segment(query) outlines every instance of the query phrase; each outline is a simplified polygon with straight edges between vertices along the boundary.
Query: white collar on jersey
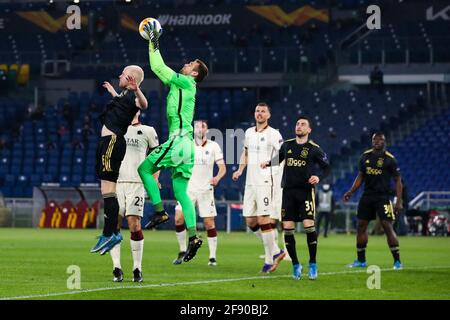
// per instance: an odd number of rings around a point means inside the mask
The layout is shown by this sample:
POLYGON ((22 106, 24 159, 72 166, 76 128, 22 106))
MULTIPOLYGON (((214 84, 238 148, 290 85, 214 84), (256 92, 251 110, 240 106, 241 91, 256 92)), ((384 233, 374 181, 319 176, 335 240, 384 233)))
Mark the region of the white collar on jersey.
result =
POLYGON ((197 140, 195 139, 194 138, 195 142, 195 145, 198 146, 199 146, 203 147, 207 144, 208 140, 207 138, 201 145, 197 144, 197 140))
POLYGON ((255 132, 262 132, 269 127, 269 124, 266 125, 266 126, 259 131, 257 130, 257 126, 255 126, 255 132))

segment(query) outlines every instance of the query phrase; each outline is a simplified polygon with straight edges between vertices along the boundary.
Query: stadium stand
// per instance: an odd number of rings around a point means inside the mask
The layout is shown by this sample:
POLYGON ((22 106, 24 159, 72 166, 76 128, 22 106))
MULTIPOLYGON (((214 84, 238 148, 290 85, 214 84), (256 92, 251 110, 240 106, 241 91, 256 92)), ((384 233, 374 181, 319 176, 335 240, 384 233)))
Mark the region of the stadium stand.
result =
MULTIPOLYGON (((332 180, 337 198, 350 186, 355 176, 354 156, 368 145, 370 133, 376 130, 395 131, 398 124, 410 122, 418 111, 427 110, 429 90, 425 83, 386 85, 381 93, 370 86, 358 85, 339 86, 336 80, 336 68, 342 65, 395 64, 406 68, 413 63, 429 66, 450 61, 448 22, 435 19, 412 24, 401 19, 387 23, 381 30, 373 31, 349 48, 341 48, 342 42, 361 22, 336 20, 325 23, 311 18, 299 28, 291 26, 275 26, 268 22, 241 26, 227 25, 196 29, 188 33, 171 26, 164 27, 164 42, 173 44, 164 48, 164 57, 169 66, 178 67, 190 57, 199 57, 206 61, 212 74, 282 74, 299 76, 276 94, 274 90, 263 96, 259 88, 199 87, 195 119, 207 119, 211 128, 223 130, 227 128, 244 129, 253 124, 253 107, 261 98, 272 106, 271 126, 279 128, 284 138, 293 137, 292 119, 301 114, 311 116, 314 128, 313 138, 330 156, 334 170, 332 180), (319 71, 330 67, 332 71, 321 80, 311 81, 323 75, 319 71)), ((94 170, 96 144, 101 130, 97 118, 110 97, 103 91, 72 90, 54 103, 30 106, 31 99, 17 98, 32 90, 31 81, 39 82, 47 72, 46 60, 70 60, 69 69, 62 68, 52 75, 52 79, 102 81, 115 78, 122 67, 130 63, 142 65, 148 71, 146 44, 132 27, 138 22, 133 19, 98 29, 103 14, 96 14, 98 19, 92 27, 66 32, 59 30, 48 31, 35 20, 33 32, 0 33, 6 41, 0 42, 0 88, 1 92, 0 103, 0 187, 5 197, 31 197, 33 188, 44 183, 56 183, 65 188, 87 183, 98 183, 94 170)), ((448 111, 436 116, 423 127, 407 133, 388 148, 397 156, 412 197, 424 190, 450 190, 450 181, 445 165, 448 161, 448 111), (431 151, 419 153, 424 147, 431 151), (418 155, 410 158, 408 152, 418 155)), ((248 1, 182 1, 158 1, 158 9, 173 11, 205 5, 210 8, 224 6, 279 5, 287 10, 308 5, 353 11, 369 1, 248 1)), ((145 92, 150 104, 150 111, 142 115, 142 122, 155 127, 161 139, 168 137, 164 108, 165 91, 153 88, 145 92)), ((216 198, 224 200, 238 200, 242 198, 244 178, 237 183, 231 181, 231 174, 227 175, 216 190, 216 198)), ((44 3, 10 3, 0 5, 4 13, 48 10, 56 18, 60 13, 60 7, 44 3)), ((109 5, 106 1, 83 1, 81 7, 101 13, 109 5)), ((112 14, 134 12, 133 5, 115 4, 112 14)), ((163 199, 173 199, 172 189, 166 188, 161 191, 163 199)), ((141 1, 138 8, 143 11, 154 4, 150 1, 141 1)), ((162 174, 162 185, 170 186, 169 174, 162 174)), ((228 164, 229 173, 236 168, 236 164, 228 164)))
MULTIPOLYGON (((0 182, 5 195, 11 197, 31 197, 32 185, 38 185, 43 182, 59 182, 61 186, 77 186, 81 183, 96 183, 96 179, 94 170, 95 158, 95 148, 100 130, 99 122, 94 120, 98 117, 100 109, 89 111, 97 105, 104 105, 109 98, 108 94, 98 93, 91 95, 86 92, 71 92, 66 99, 61 99, 56 106, 48 106, 39 120, 29 118, 24 121, 14 147, 2 149, 0 170, 5 176, 0 182), (71 119, 69 114, 77 115, 71 119)), ((318 91, 302 89, 295 90, 281 101, 271 102, 273 113, 271 123, 272 127, 279 128, 284 138, 293 137, 293 128, 289 116, 294 106, 294 116, 306 114, 313 119, 314 132, 313 137, 333 159, 341 157, 349 148, 362 146, 367 144, 369 134, 384 125, 388 127, 392 121, 407 121, 408 114, 418 108, 418 102, 424 94, 424 88, 420 86, 388 86, 382 95, 372 88, 360 87, 350 91, 339 91, 333 94, 329 91, 318 91)), ((197 119, 209 119, 211 128, 222 130, 232 125, 236 128, 246 129, 252 124, 253 118, 242 117, 240 122, 230 118, 232 114, 238 113, 251 115, 255 99, 253 90, 200 90, 197 119)), ((433 177, 443 168, 427 163, 430 157, 423 153, 421 158, 415 156, 413 164, 408 162, 413 158, 399 156, 399 164, 406 163, 405 179, 414 195, 424 188, 442 190, 449 186, 448 175, 442 176, 442 180, 430 179, 430 184, 420 184, 422 176, 411 174, 418 168, 431 168, 433 177)), ((418 149, 428 145, 435 149, 443 148, 448 141, 448 128, 443 123, 449 120, 444 115, 430 124, 430 131, 418 140, 418 149)), ((161 102, 157 92, 149 92, 150 102, 155 107, 143 115, 142 123, 154 126, 161 137, 167 136, 167 127, 161 125, 164 116, 159 109, 161 102)), ((239 199, 242 195, 242 181, 238 184, 231 181, 231 176, 227 176, 216 191, 219 198, 230 199, 239 199)), ((405 155, 405 149, 411 149, 421 131, 420 129, 396 145, 390 148, 394 154, 405 155)), ((355 173, 351 172, 344 178, 337 181, 335 186, 337 194, 341 194, 351 183, 355 173)), ((440 154, 430 151, 433 157, 448 159, 448 153, 440 154)), ((164 174, 161 178, 163 185, 170 185, 170 177, 164 174)), ((167 190, 163 195, 173 199, 172 190, 167 190)))
MULTIPOLYGON (((448 165, 450 158, 450 152, 448 145, 450 138, 450 129, 449 125, 450 117, 450 111, 446 111, 431 120, 394 145, 388 147, 388 150, 395 155, 399 164, 402 174, 402 178, 412 197, 425 190, 436 191, 447 191, 450 187, 450 173, 448 169, 448 165)), ((357 174, 356 162, 352 172, 347 173, 345 177, 337 181, 334 186, 334 190, 339 198, 351 186, 357 174)))
MULTIPOLYGON (((173 47, 164 49, 166 61, 170 64, 178 65, 190 56, 197 56, 206 61, 215 72, 227 73, 240 72, 299 72, 303 62, 307 64, 310 71, 315 72, 324 64, 336 62, 335 52, 340 43, 355 26, 336 23, 330 26, 311 19, 301 30, 286 26, 277 29, 260 24, 245 28, 227 25, 208 30, 202 30, 193 34, 181 32, 177 28, 169 27, 165 28, 165 41, 173 43, 173 47)), ((64 77, 81 78, 111 78, 114 74, 111 64, 121 65, 132 61, 141 65, 148 63, 148 58, 138 33, 126 27, 118 27, 106 26, 106 31, 89 33, 87 28, 66 32, 40 32, 13 34, 7 34, 7 41, 0 43, 0 59, 1 63, 16 64, 25 63, 30 64, 31 72, 39 73, 42 59, 66 59, 71 61, 70 71, 64 77)), ((413 24, 403 21, 388 24, 381 29, 373 32, 348 51, 348 62, 356 64, 369 63, 423 63, 450 62, 450 54, 447 49, 450 41, 446 33, 448 22, 436 20, 413 24)), ((91 10, 102 11, 108 2, 99 2, 82 4, 91 10)), ((269 4, 299 5, 311 4, 306 1, 267 1, 269 4)), ((161 3, 160 8, 179 8, 186 4, 168 1, 161 3)), ((250 5, 254 3, 261 5, 266 1, 242 1, 233 4, 250 5)), ((361 5, 366 1, 349 1, 348 5, 340 3, 341 7, 361 5)), ((318 7, 330 5, 329 1, 315 1, 314 5, 318 7)), ((39 9, 42 3, 26 7, 29 11, 39 9)), ((116 6, 114 10, 133 9, 133 6, 125 7, 116 6)), ((229 1, 218 1, 218 5, 228 6, 229 1)), ((98 19, 105 18, 100 15, 98 19)))

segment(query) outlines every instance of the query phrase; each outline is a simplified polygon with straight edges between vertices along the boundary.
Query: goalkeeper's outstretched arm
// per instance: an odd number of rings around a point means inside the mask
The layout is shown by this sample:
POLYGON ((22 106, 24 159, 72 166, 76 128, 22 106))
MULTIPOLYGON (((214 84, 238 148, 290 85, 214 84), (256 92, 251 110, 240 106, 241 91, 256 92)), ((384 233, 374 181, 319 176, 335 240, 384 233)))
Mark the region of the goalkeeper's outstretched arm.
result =
POLYGON ((163 59, 160 53, 159 46, 159 42, 158 35, 153 34, 150 36, 149 47, 149 57, 150 65, 151 69, 156 75, 164 84, 168 84, 172 78, 174 76, 175 72, 165 64, 163 59))

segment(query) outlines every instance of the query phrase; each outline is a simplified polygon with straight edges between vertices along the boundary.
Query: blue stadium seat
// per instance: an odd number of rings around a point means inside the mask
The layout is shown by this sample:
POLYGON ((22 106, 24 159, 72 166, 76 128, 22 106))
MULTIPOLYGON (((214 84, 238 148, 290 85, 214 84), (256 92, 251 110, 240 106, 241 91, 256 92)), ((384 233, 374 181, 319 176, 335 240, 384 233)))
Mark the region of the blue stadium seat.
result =
POLYGON ((1 190, 3 194, 4 197, 12 197, 14 196, 13 185, 7 185, 3 186, 1 190))
POLYGON ((41 181, 42 181, 42 177, 41 174, 34 174, 32 175, 31 175, 30 179, 30 183, 32 186, 36 186, 40 185, 41 181))
POLYGON ((73 185, 75 186, 79 186, 82 180, 81 175, 77 174, 73 174, 71 180, 73 185))
POLYGON ((61 187, 67 187, 72 185, 70 179, 70 177, 68 175, 62 174, 59 179, 59 184, 60 182, 61 187))
POLYGON ((98 181, 98 180, 95 175, 92 174, 88 174, 84 176, 83 182, 88 183, 97 183, 98 181))
POLYGON ((10 185, 11 185, 15 184, 16 180, 16 176, 11 174, 9 174, 5 176, 5 184, 10 185))
POLYGON ((13 189, 12 193, 14 197, 20 198, 25 196, 24 193, 24 186, 20 186, 18 185, 14 187, 13 188, 13 189))
POLYGON ((22 171, 20 166, 15 165, 15 163, 14 163, 11 168, 10 171, 11 174, 15 175, 19 175, 21 172, 22 171))

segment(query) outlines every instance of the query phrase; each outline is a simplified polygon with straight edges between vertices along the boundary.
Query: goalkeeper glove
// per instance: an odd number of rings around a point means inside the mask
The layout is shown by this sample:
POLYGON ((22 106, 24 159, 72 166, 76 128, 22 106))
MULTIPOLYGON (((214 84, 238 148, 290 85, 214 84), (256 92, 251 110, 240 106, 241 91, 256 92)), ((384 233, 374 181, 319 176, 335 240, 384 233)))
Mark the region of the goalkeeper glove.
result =
POLYGON ((156 24, 154 21, 152 25, 152 23, 148 23, 144 26, 144 30, 147 34, 148 35, 153 48, 155 51, 159 49, 159 38, 161 35, 163 31, 162 27, 159 32, 156 29, 156 24))

